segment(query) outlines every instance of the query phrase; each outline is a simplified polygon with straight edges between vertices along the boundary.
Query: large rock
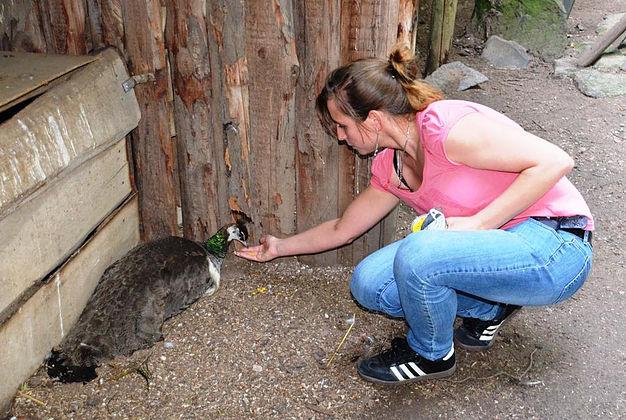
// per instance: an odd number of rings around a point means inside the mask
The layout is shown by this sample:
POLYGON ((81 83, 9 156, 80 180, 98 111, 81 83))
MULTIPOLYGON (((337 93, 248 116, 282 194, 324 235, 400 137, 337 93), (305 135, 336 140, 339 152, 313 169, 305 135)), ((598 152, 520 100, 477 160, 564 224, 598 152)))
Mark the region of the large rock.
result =
POLYGON ((447 93, 448 92, 462 91, 489 80, 486 76, 458 61, 445 64, 440 67, 425 79, 427 81, 447 93))
POLYGON ((599 71, 595 69, 584 69, 575 73, 574 77, 574 81, 579 90, 585 95, 596 98, 626 95, 626 73, 608 73, 599 71))
POLYGON ((481 56, 497 68, 512 69, 524 69, 528 67, 530 60, 530 56, 526 53, 526 49, 524 47, 513 41, 509 41, 494 35, 489 38, 485 45, 481 56))
POLYGON ((525 46, 532 53, 550 61, 562 55, 567 44, 566 32, 567 28, 566 22, 567 18, 566 4, 560 0, 476 0, 474 11, 474 29, 485 38, 494 35, 499 35, 506 39, 513 40, 525 46))

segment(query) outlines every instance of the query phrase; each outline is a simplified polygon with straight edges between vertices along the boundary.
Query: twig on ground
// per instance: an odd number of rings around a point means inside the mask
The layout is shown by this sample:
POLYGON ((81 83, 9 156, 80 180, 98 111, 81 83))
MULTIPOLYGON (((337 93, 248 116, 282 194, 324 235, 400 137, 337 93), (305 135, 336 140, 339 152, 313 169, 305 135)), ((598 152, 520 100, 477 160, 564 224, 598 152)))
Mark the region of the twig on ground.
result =
POLYGON ((335 415, 331 412, 327 410, 317 406, 315 406, 311 404, 305 404, 306 408, 307 408, 313 411, 332 417, 335 417, 335 415))
POLYGON ((534 120, 531 120, 534 124, 538 126, 539 128, 545 132, 547 132, 547 131, 541 124, 534 120))
POLYGON ((344 343, 347 337, 351 331, 355 323, 356 317, 355 319, 355 314, 352 315, 350 325, 339 344, 335 350, 332 356, 329 360, 326 366, 326 368, 330 367, 330 366, 340 349, 344 343))
POLYGON ((17 395, 22 398, 25 398, 32 401, 41 406, 46 407, 47 405, 46 403, 38 399, 27 393, 23 392, 20 390, 18 390, 17 395))

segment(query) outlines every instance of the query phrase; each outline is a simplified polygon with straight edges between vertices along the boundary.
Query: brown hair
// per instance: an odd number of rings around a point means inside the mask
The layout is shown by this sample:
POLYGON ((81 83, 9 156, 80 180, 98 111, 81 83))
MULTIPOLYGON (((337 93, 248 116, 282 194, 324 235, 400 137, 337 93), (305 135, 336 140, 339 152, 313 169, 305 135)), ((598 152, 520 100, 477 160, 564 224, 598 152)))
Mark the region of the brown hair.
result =
POLYGON ((363 122, 371 110, 383 110, 393 115, 399 115, 421 111, 431 103, 444 98, 442 92, 419 78, 419 68, 414 55, 407 46, 401 44, 394 47, 387 60, 376 58, 361 59, 335 69, 328 76, 324 87, 317 97, 316 102, 316 111, 321 124, 325 131, 332 136, 336 138, 336 125, 330 115, 327 104, 328 100, 333 99, 339 109, 348 116, 359 122, 363 122))

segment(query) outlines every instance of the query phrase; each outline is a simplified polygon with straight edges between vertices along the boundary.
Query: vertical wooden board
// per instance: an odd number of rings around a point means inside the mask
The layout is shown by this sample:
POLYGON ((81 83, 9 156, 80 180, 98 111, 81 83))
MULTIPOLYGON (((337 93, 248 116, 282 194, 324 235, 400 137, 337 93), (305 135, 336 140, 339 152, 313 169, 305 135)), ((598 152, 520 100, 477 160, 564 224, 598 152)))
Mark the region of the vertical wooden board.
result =
MULTIPOLYGON (((386 58, 391 48, 397 41, 399 16, 399 2, 384 2, 379 0, 353 1, 344 0, 342 14, 347 17, 342 17, 348 27, 343 30, 341 44, 348 43, 343 52, 349 54, 342 59, 347 62, 368 57, 386 58)), ((373 228, 352 244, 352 265, 391 240, 395 226, 396 213, 392 212, 378 225, 373 228)), ((356 158, 354 162, 355 173, 354 175, 353 196, 365 189, 369 185, 371 159, 356 158)), ((342 263, 349 263, 346 259, 351 255, 345 254, 342 259, 342 263)), ((349 201, 344 198, 339 200, 343 202, 349 201)))
MULTIPOLYGON (((296 110, 297 120, 296 133, 297 149, 296 153, 297 175, 297 229, 301 231, 314 226, 324 221, 338 217, 339 213, 338 198, 338 182, 342 181, 341 170, 338 166, 339 144, 322 130, 315 111, 315 98, 321 90, 330 71, 339 65, 340 55, 340 9, 341 1, 324 1, 298 2, 295 17, 298 39, 297 47, 300 60, 300 78, 296 90, 296 110)), ((337 251, 330 251, 322 254, 300 257, 303 262, 318 265, 333 265, 337 263, 337 251)))
POLYGON ((250 159, 255 164, 251 168, 251 186, 252 207, 256 212, 263 231, 275 234, 290 233, 294 207, 295 175, 294 155, 295 103, 296 84, 299 64, 296 50, 291 3, 287 0, 279 0, 271 3, 271 7, 266 2, 248 2, 246 13, 246 52, 248 67, 250 131, 249 133, 250 159))
POLYGON ((397 41, 408 45, 412 51, 415 51, 416 45, 417 27, 417 23, 419 7, 419 0, 399 0, 399 11, 398 22, 397 41))
POLYGON ((132 141, 136 180, 139 193, 140 213, 142 229, 142 239, 149 240, 176 234, 177 230, 176 195, 175 181, 173 176, 175 156, 169 123, 170 105, 167 100, 168 82, 162 23, 161 6, 159 0, 122 0, 122 13, 125 31, 124 36, 126 54, 131 72, 136 75, 148 73, 152 73, 155 78, 154 82, 138 85, 134 89, 139 105, 142 117, 137 128, 132 132, 132 141))
POLYGON ((249 98, 248 61, 246 55, 246 17, 247 8, 245 2, 231 2, 227 0, 211 1, 208 7, 208 24, 207 28, 212 78, 212 125, 214 141, 215 155, 221 157, 215 163, 221 165, 218 173, 219 209, 218 221, 221 225, 232 218, 231 210, 240 211, 252 218, 251 238, 253 242, 262 231, 261 224, 261 207, 258 203, 258 198, 253 197, 250 148, 250 117, 249 98))
POLYGON ((126 143, 123 139, 114 146, 60 178, 51 180, 47 184, 44 190, 32 199, 26 201, 0 221, 0 270, 0 313, 28 288, 48 274, 78 248, 86 238, 131 192, 128 163, 126 157, 126 143))
POLYGON ((167 46, 170 53, 172 74, 174 101, 174 118, 176 127, 178 162, 184 237, 196 240, 203 240, 212 232, 218 229, 219 202, 223 201, 218 194, 218 174, 223 167, 220 163, 221 157, 215 153, 215 140, 212 128, 211 105, 211 72, 206 25, 206 2, 194 2, 182 4, 171 0, 167 2, 167 46))
POLYGON ((3 348, 0 354, 0 399, 0 408, 7 407, 20 384, 36 370, 52 347, 58 344, 76 321, 106 267, 121 257, 139 242, 137 200, 133 199, 119 210, 85 246, 51 277, 51 281, 43 286, 10 318, 0 326, 0 342, 3 348))
POLYGON ((23 0, 21 1, 4 1, 0 4, 2 17, 0 20, 0 50, 7 51, 33 52, 42 53, 47 51, 46 41, 41 26, 41 18, 37 4, 38 0, 23 0))
MULTIPOLYGON (((125 37, 123 17, 122 16, 122 0, 88 0, 96 2, 99 12, 97 17, 90 15, 90 19, 99 19, 94 25, 98 25, 101 30, 101 38, 102 46, 113 46, 127 59, 123 41, 125 37)), ((100 47, 97 44, 93 47, 100 47)))
POLYGON ((87 41, 90 37, 86 31, 87 19, 87 9, 85 0, 42 0, 38 3, 39 12, 42 18, 42 25, 47 47, 47 52, 62 54, 78 55, 85 54, 89 51, 88 44, 92 43, 87 41))
POLYGON ((452 43, 456 14, 458 0, 433 0, 432 5, 429 47, 428 56, 426 62, 426 74, 429 74, 436 70, 439 66, 447 61, 452 43))
POLYGON ((125 93, 121 86, 127 75, 124 65, 112 49, 102 53, 97 60, 84 67, 69 80, 53 88, 38 98, 22 111, 0 126, 0 217, 19 204, 21 200, 40 189, 49 179, 57 176, 61 171, 73 169, 122 138, 136 126, 140 118, 137 102, 132 92, 125 93))

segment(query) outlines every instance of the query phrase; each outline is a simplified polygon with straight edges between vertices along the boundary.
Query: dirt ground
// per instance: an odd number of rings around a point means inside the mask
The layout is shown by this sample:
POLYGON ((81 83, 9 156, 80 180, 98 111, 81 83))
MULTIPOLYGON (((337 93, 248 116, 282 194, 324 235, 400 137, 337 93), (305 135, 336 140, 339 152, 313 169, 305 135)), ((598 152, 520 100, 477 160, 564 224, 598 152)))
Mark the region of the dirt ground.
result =
MULTIPOLYGON (((387 346, 391 338, 405 333, 405 323, 362 311, 350 298, 348 284, 352 268, 310 268, 292 259, 255 265, 229 256, 225 264, 221 289, 212 297, 202 299, 164 326, 165 341, 128 359, 119 359, 99 369, 99 379, 85 385, 51 382, 41 369, 19 390, 11 413, 22 418, 333 418, 537 418, 548 419, 626 418, 626 317, 623 310, 626 299, 624 256, 626 241, 623 231, 625 186, 626 98, 592 99, 581 94, 570 80, 553 78, 551 65, 536 60, 528 71, 496 70, 483 63, 473 48, 463 50, 461 38, 452 57, 484 73, 490 80, 479 87, 453 96, 478 102, 507 114, 530 131, 561 146, 575 158, 577 164, 570 178, 588 200, 596 219, 594 271, 582 290, 569 301, 553 307, 526 308, 505 327, 493 349, 479 354, 457 350, 457 372, 450 379, 393 387, 374 385, 359 379, 353 364, 359 357, 387 346), (124 372, 145 360, 151 375, 150 386, 140 374, 124 372), (345 343, 333 354, 346 334, 345 343)), ((605 15, 626 10, 626 0, 577 0, 568 23, 571 42, 596 39, 595 28, 605 15)), ((400 223, 405 227, 413 216, 404 209, 400 223)))

